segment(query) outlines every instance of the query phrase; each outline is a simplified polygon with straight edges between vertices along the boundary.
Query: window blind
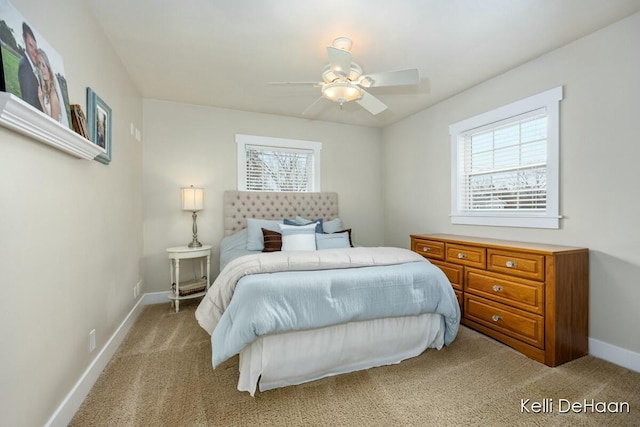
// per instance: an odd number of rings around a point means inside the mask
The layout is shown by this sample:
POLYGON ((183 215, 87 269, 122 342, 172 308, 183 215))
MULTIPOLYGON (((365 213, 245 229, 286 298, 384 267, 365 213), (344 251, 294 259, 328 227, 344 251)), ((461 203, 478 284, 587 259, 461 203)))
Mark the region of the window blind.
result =
POLYGON ((473 212, 493 212, 511 210, 538 212, 545 212, 547 205, 547 119, 545 108, 531 112, 470 131, 463 135, 463 143, 459 145, 460 152, 458 157, 462 174, 459 181, 459 205, 462 211, 473 212))
POLYGON ((270 146, 246 145, 246 189, 252 191, 285 191, 304 192, 313 191, 314 163, 314 149, 300 149, 270 146))

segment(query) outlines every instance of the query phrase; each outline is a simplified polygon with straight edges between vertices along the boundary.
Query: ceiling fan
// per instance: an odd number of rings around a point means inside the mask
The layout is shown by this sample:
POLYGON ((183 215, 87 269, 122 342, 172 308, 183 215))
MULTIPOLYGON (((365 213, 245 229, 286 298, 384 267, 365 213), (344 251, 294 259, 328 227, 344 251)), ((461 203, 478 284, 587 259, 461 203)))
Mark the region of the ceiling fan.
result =
POLYGON ((368 74, 364 74, 361 66, 352 60, 352 56, 350 50, 352 46, 352 40, 346 37, 339 37, 334 40, 332 45, 327 47, 327 52, 329 59, 329 64, 322 69, 322 82, 272 82, 273 85, 308 85, 321 88, 322 96, 312 103, 302 114, 306 114, 319 101, 324 98, 338 103, 342 107, 345 103, 354 101, 375 116, 388 108, 385 104, 365 90, 365 88, 372 88, 409 85, 417 85, 420 81, 418 69, 411 69, 368 74))

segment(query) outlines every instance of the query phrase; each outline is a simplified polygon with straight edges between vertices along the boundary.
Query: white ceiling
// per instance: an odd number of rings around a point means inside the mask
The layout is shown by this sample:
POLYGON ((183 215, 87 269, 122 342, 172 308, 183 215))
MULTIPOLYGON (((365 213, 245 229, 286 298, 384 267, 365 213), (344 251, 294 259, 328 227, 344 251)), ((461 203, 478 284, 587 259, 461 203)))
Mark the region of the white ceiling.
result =
POLYGON ((297 0, 88 0, 94 13, 143 97, 234 109, 377 127, 384 127, 451 96, 640 10, 640 0, 327 0, 316 2, 297 0), (338 104, 324 99, 305 117, 301 113, 320 96, 320 88, 293 86, 271 86, 268 81, 320 81, 322 68, 328 63, 326 48, 339 35, 353 39, 352 56, 367 73, 413 68, 418 68, 423 82, 416 87, 372 88, 370 92, 388 105, 389 109, 375 117, 354 103, 347 103, 341 110, 338 104))

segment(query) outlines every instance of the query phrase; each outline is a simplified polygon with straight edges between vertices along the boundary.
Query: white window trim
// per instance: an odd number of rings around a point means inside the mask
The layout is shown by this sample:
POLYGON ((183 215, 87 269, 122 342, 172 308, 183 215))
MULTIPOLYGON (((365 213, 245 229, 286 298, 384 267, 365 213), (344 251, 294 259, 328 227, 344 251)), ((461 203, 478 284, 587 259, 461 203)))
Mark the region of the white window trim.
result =
POLYGON ((312 191, 317 192, 321 192, 320 173, 320 153, 322 146, 322 142, 289 139, 241 134, 236 134, 237 152, 237 172, 237 187, 239 191, 247 191, 246 178, 246 145, 252 145, 300 149, 314 150, 314 174, 312 191))
POLYGON ((539 228, 559 228, 559 220, 562 218, 559 213, 559 104, 563 97, 563 86, 557 87, 450 125, 449 130, 451 141, 451 224, 458 224, 539 228), (547 204, 545 213, 535 214, 528 212, 488 212, 474 213, 461 211, 458 205, 458 145, 461 137, 471 130, 527 113, 545 107, 547 114, 547 204))

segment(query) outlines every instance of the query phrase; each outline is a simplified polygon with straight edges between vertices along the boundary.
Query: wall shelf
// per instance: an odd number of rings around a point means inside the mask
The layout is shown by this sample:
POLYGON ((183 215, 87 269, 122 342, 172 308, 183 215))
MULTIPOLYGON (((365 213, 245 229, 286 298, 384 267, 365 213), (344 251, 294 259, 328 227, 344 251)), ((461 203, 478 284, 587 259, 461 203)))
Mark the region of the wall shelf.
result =
POLYGON ((0 92, 0 125, 24 135, 30 138, 44 143, 60 150, 77 158, 93 159, 100 154, 106 154, 105 150, 34 108, 13 94, 5 92, 0 92))

